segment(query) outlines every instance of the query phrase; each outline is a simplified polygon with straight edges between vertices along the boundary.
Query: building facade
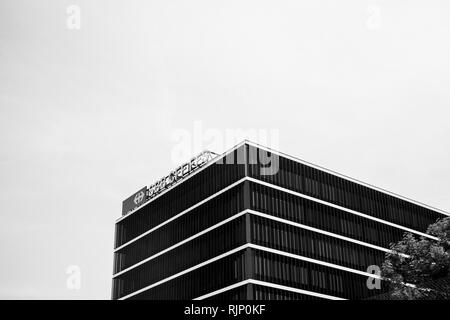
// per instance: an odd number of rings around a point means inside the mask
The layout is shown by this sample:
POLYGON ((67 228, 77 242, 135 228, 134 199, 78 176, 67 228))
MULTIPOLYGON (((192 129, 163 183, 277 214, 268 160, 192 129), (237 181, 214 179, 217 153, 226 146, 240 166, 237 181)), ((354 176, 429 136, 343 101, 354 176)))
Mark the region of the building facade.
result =
POLYGON ((245 141, 200 167, 192 174, 117 219, 116 226, 112 291, 112 299, 296 299, 300 300, 323 299, 362 299, 385 292, 386 286, 382 280, 380 289, 367 287, 368 279, 374 275, 367 272, 369 266, 381 266, 390 243, 399 241, 406 230, 423 237, 427 226, 448 213, 427 206, 255 144, 245 141))

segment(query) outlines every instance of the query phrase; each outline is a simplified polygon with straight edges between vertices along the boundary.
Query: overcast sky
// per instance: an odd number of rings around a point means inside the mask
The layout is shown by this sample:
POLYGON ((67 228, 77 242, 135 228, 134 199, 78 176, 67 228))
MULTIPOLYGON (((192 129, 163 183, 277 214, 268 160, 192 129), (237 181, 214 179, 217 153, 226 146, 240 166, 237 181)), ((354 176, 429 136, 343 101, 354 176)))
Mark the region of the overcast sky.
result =
MULTIPOLYGON (((114 222, 121 214, 121 200, 167 173, 177 165, 173 155, 178 142, 174 138, 177 132, 191 132, 195 144, 195 127, 224 133, 250 129, 278 135, 277 149, 286 153, 440 208, 450 211, 450 1, 363 1, 232 1, 136 1, 1 0, 0 5, 0 236, 0 298, 19 299, 110 299, 114 222), (81 269, 81 286, 78 290, 67 288, 67 268, 74 265, 81 269), (66 11, 71 4, 80 7, 81 29, 70 29, 73 16, 66 11)), ((223 150, 212 150, 219 153, 232 146, 223 141, 223 150)))

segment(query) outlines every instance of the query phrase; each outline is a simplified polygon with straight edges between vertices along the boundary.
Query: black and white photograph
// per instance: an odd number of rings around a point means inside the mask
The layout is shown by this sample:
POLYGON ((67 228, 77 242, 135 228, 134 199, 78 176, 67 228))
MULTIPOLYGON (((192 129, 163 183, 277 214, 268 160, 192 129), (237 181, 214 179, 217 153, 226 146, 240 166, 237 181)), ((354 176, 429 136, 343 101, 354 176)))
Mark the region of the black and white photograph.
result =
POLYGON ((254 316, 261 319, 281 306, 289 308, 349 305, 345 300, 372 306, 446 302, 450 297, 450 2, 442 0, 351 0, 337 1, 133 0, 0 0, 0 201, 2 222, 0 226, 0 301, 32 302, 71 301, 73 308, 84 300, 103 300, 125 306, 133 300, 146 300, 147 306, 162 306, 176 317, 187 319, 254 316))

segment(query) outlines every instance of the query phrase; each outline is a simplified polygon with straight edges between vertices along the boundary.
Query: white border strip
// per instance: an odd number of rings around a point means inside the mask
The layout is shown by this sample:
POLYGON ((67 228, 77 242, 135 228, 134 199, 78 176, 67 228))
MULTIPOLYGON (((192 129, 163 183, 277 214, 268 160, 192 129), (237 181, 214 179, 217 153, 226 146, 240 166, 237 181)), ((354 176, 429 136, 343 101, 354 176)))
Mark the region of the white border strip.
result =
POLYGON ((346 267, 341 266, 336 264, 330 263, 315 259, 293 254, 282 251, 248 243, 246 244, 231 250, 213 258, 196 265, 150 285, 140 289, 127 295, 123 297, 119 298, 119 300, 124 300, 166 282, 185 274, 204 266, 218 260, 230 255, 241 250, 248 248, 252 248, 257 250, 264 251, 304 261, 340 270, 365 276, 371 278, 382 279, 382 277, 377 275, 346 267))
POLYGON ((245 140, 246 143, 254 147, 262 149, 271 153, 277 154, 277 155, 305 165, 319 170, 333 175, 344 179, 351 182, 361 185, 382 193, 408 202, 413 204, 442 214, 450 217, 450 213, 445 211, 408 198, 387 190, 371 185, 365 182, 360 181, 356 179, 334 171, 292 156, 286 154, 272 149, 251 141, 245 140))
POLYGON ((237 283, 212 292, 201 296, 192 300, 202 300, 218 294, 222 293, 247 284, 252 284, 279 289, 284 291, 288 291, 302 294, 310 296, 318 297, 330 300, 348 300, 343 298, 342 298, 325 294, 323 294, 311 291, 300 289, 287 286, 275 284, 270 282, 262 281, 253 279, 249 279, 237 283))
POLYGON ((114 253, 154 231, 194 209, 199 206, 243 182, 248 181, 263 185, 287 193, 337 209, 343 211, 375 221, 384 224, 429 238, 433 240, 438 240, 438 238, 416 230, 406 227, 372 216, 365 214, 334 204, 294 191, 251 177, 244 177, 225 188, 219 191, 198 203, 165 221, 149 230, 114 249, 114 253))

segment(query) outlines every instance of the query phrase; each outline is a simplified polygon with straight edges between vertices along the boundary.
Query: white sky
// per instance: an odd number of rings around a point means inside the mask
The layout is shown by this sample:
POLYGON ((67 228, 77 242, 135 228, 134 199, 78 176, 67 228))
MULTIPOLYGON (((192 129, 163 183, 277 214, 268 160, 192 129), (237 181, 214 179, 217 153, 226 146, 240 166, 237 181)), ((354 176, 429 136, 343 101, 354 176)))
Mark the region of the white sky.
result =
POLYGON ((114 223, 121 213, 121 201, 143 186, 151 183, 177 165, 171 157, 175 145, 172 135, 179 130, 193 131, 196 120, 206 129, 224 131, 243 129, 279 130, 279 150, 448 211, 450 207, 450 18, 450 3, 444 0, 348 1, 121 1, 1 0, 0 5, 0 205, 2 222, 0 226, 0 298, 110 299, 114 223), (72 3, 81 7, 81 30, 68 30, 66 8, 72 3), (68 290, 66 268, 77 264, 81 269, 81 289, 68 290))

